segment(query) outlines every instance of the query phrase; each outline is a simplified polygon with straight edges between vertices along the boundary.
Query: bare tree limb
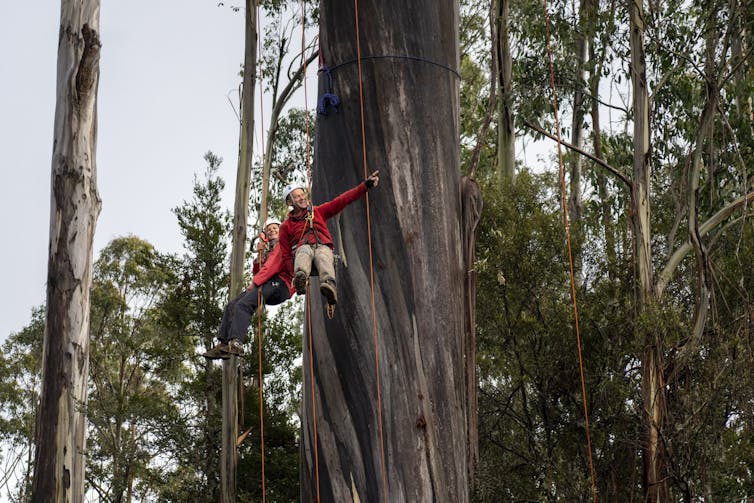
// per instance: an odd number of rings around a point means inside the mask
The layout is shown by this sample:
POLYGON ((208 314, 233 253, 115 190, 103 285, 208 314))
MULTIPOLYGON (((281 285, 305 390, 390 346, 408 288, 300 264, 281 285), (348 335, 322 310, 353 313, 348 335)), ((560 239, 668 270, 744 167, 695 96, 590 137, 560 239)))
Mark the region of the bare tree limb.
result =
MULTIPOLYGON (((754 190, 736 199, 720 210, 701 225, 699 227, 699 236, 701 237, 713 230, 735 211, 741 207, 747 205, 754 200, 754 190)), ((693 245, 689 240, 675 251, 663 269, 659 274, 655 288, 655 292, 658 297, 662 296, 667 285, 671 277, 683 259, 693 249, 693 245)))
MULTIPOLYGON (((586 157, 604 168, 622 181, 629 190, 632 186, 631 180, 617 169, 611 166, 603 160, 596 157, 580 148, 576 147, 565 141, 560 140, 560 143, 566 147, 586 157)), ((523 121, 523 124, 533 130, 553 140, 557 141, 557 137, 554 135, 527 121, 523 121)))

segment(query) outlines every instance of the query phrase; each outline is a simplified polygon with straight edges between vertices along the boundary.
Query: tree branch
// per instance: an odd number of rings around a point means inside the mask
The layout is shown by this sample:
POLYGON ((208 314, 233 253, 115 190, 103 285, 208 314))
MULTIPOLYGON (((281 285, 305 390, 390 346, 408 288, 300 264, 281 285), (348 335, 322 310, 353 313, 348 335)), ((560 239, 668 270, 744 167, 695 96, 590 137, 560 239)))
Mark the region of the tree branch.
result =
MULTIPOLYGON (((560 143, 570 149, 584 156, 603 167, 623 182, 628 189, 631 189, 632 183, 628 177, 604 161, 585 151, 565 141, 560 140, 560 143)), ((533 130, 553 140, 558 141, 557 137, 545 131, 539 127, 529 122, 524 120, 523 124, 533 130)))
MULTIPOLYGON (((701 237, 707 234, 714 229, 736 210, 754 200, 754 190, 738 198, 720 210, 699 227, 699 236, 701 237)), ((663 269, 658 276, 655 292, 657 297, 661 297, 672 275, 685 256, 693 249, 693 245, 689 240, 674 252, 663 269)))

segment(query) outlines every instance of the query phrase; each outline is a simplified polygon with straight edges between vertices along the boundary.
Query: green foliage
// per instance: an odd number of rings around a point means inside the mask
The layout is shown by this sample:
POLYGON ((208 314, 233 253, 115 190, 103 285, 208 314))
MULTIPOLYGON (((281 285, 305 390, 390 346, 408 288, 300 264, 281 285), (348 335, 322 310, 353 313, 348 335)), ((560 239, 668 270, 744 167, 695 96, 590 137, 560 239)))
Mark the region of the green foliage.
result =
MULTIPOLYGON (((578 350, 575 336, 561 208, 557 200, 553 178, 522 171, 517 179, 515 191, 484 187, 485 209, 478 231, 478 360, 480 379, 480 420, 481 463, 476 496, 479 501, 564 499, 577 502, 590 492, 588 457, 579 372, 578 350)), ((620 321, 628 300, 622 295, 603 310, 580 312, 581 326, 592 328, 581 332, 584 351, 589 357, 586 370, 588 397, 592 423, 592 440, 599 457, 619 480, 636 480, 634 488, 623 486, 624 491, 638 491, 637 464, 628 447, 637 443, 634 429, 616 431, 614 426, 627 424, 625 408, 635 397, 629 385, 637 376, 626 369, 631 367, 631 358, 625 354, 625 343, 630 342, 631 327, 620 321)))
POLYGON ((3 345, 0 357, 0 458, 3 462, 3 471, 0 475, 5 498, 13 502, 24 502, 29 500, 32 480, 32 467, 29 462, 33 455, 36 411, 38 407, 41 384, 41 370, 46 310, 42 307, 33 309, 30 323, 20 331, 10 335, 3 345))
MULTIPOLYGON (((264 436, 265 454, 266 498, 270 501, 297 501, 299 496, 299 420, 302 378, 301 361, 301 342, 303 308, 299 299, 272 309, 273 313, 262 317, 263 358, 264 436)), ((259 321, 255 315, 252 324, 253 342, 244 361, 244 374, 246 381, 244 405, 245 428, 251 431, 239 449, 238 472, 244 474, 238 481, 239 501, 260 501, 262 496, 261 469, 261 450, 259 396, 259 355, 258 351, 259 321)))
POLYGON ((172 261, 156 252, 150 244, 133 236, 113 240, 101 253, 95 265, 91 299, 90 390, 87 412, 89 427, 89 443, 87 481, 90 488, 102 498, 118 500, 134 490, 134 482, 148 476, 155 460, 169 452, 169 446, 164 444, 165 435, 155 433, 178 421, 180 414, 176 389, 169 384, 180 374, 183 360, 190 349, 183 338, 163 337, 157 312, 164 293, 176 281, 172 261))

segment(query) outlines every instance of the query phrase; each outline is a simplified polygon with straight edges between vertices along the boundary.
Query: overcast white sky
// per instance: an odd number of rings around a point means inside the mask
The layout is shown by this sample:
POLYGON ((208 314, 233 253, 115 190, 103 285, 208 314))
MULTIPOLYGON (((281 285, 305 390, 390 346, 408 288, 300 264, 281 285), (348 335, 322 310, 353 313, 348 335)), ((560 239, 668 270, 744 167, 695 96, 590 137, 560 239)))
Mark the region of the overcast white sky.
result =
MULTIPOLYGON (((193 173, 204 173, 203 154, 210 149, 224 159, 221 175, 226 181, 225 206, 232 210, 238 146, 238 123, 227 96, 237 102, 240 65, 243 59, 243 11, 236 12, 214 0, 122 0, 101 2, 101 52, 98 103, 99 120, 97 146, 98 187, 103 204, 95 235, 95 256, 114 237, 132 233, 154 244, 161 252, 181 252, 181 236, 172 209, 192 197, 193 173)), ((0 83, 0 141, 2 241, 0 248, 0 341, 29 323, 32 307, 44 304, 49 230, 50 181, 60 0, 0 1, 0 60, 2 64, 0 83)))

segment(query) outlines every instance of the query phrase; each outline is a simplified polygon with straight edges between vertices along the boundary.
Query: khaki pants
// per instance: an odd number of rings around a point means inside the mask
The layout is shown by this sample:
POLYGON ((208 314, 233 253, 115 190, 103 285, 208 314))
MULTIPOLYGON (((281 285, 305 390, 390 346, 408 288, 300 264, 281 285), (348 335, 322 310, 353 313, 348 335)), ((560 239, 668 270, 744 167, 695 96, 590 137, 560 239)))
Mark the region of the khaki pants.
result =
POLYGON ((311 274, 312 264, 318 269, 320 284, 327 282, 335 285, 334 257, 332 249, 325 245, 316 245, 303 244, 296 249, 294 263, 294 272, 303 271, 308 276, 311 274))

